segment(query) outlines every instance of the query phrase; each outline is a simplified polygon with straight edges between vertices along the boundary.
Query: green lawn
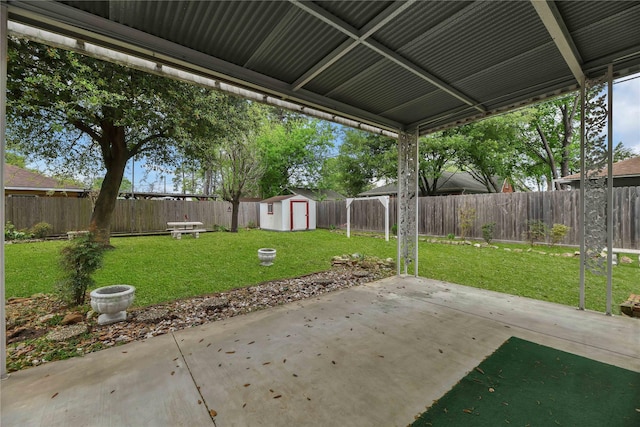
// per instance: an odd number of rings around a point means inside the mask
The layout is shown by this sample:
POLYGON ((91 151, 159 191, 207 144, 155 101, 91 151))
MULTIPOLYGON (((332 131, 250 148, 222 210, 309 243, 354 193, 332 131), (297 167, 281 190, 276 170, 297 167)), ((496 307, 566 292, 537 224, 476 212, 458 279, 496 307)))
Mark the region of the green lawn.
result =
MULTIPOLYGON (((111 238, 115 250, 107 252, 104 266, 95 276, 98 286, 122 283, 136 285, 136 305, 143 306, 250 285, 274 279, 298 276, 330 268, 331 256, 356 252, 383 258, 396 256, 396 241, 364 236, 353 236, 348 240, 344 234, 321 230, 311 232, 289 233, 268 232, 259 230, 244 230, 238 233, 204 233, 198 240, 186 235, 181 241, 166 236, 111 238), (257 248, 272 247, 277 249, 276 263, 269 268, 260 267, 257 258, 257 248)), ((578 305, 579 258, 564 258, 541 254, 508 252, 503 247, 528 249, 526 245, 499 245, 501 249, 481 248, 420 242, 419 272, 421 276, 574 306, 578 305)), ((51 293, 59 274, 57 263, 59 251, 66 243, 60 240, 40 243, 7 245, 5 249, 6 283, 6 297, 29 296, 36 293, 51 293)), ((634 264, 617 266, 614 270, 614 312, 618 312, 617 305, 633 293, 640 293, 640 268, 635 257, 634 264)), ((587 308, 604 312, 606 279, 588 274, 587 308)), ((535 248, 547 252, 571 252, 575 249, 557 248, 535 248)))

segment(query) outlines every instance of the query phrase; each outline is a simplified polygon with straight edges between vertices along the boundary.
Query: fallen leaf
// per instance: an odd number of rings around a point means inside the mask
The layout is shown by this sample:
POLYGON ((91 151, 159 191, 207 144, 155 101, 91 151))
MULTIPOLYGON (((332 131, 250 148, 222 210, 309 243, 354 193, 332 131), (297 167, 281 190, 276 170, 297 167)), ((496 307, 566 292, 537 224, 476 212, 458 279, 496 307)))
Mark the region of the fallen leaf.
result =
POLYGON ((172 371, 171 373, 172 377, 175 373, 175 371, 172 371))
POLYGON ((242 407, 243 408, 245 408, 247 404, 245 402, 242 407))
POLYGON ((287 359, 285 359, 284 358, 283 363, 286 363, 287 359))
POLYGON ((442 355, 443 351, 442 349, 438 349, 438 350, 442 355))
POLYGON ((115 390, 113 390, 109 393, 111 394, 115 392, 115 390))
POLYGON ((59 393, 57 392, 50 398, 52 399, 56 397, 59 393))
POLYGON ((199 343, 204 341, 204 338, 203 338, 199 340, 199 343))
POLYGON ((212 343, 210 343, 206 346, 208 347, 212 345, 212 343))
POLYGON ((335 361, 331 361, 333 362, 331 363, 335 365, 337 363, 335 361))
POLYGON ((481 368, 477 367, 474 369, 484 375, 485 373, 481 368))
POLYGON ((294 373, 293 375, 294 377, 298 377, 298 375, 294 373))
POLYGON ((254 341, 252 341, 247 344, 250 345, 256 342, 254 341))
POLYGON ((378 355, 379 358, 384 358, 384 356, 382 355, 378 355))
POLYGON ((472 414, 474 412, 470 409, 463 409, 463 413, 464 412, 468 414, 472 414))
POLYGON ((495 389, 491 387, 487 390, 491 393, 495 392, 495 389))
POLYGON ((274 396, 273 398, 276 399, 280 398, 283 396, 279 394, 279 395, 274 396))
POLYGON ((127 352, 128 351, 123 351, 121 352, 126 354, 127 352))
POLYGON ((217 416, 217 412, 215 410, 211 409, 209 412, 211 417, 213 417, 217 416))
POLYGON ((177 357, 172 360, 174 361, 178 360, 178 357, 177 357))
POLYGON ((273 389, 269 389, 269 390, 272 394, 274 391, 273 389))
POLYGON ((311 398, 307 397, 306 397, 308 401, 311 401, 311 398))
POLYGON ((244 383, 244 387, 246 387, 250 386, 250 383, 246 383, 245 385, 244 383))
POLYGON ((271 363, 272 362, 264 362, 263 365, 267 365, 271 363))
POLYGON ((198 404, 201 405, 202 403, 202 401, 200 400, 198 400, 198 404))
POLYGON ((233 354, 236 352, 234 351, 227 351, 226 354, 233 354))

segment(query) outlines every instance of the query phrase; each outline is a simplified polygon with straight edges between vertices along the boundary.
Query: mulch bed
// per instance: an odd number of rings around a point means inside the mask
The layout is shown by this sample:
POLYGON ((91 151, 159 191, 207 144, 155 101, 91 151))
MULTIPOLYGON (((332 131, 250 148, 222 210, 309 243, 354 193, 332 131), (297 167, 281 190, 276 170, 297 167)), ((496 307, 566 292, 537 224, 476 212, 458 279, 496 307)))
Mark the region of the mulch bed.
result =
POLYGON ((145 339, 182 329, 316 296, 362 284, 392 275, 392 269, 376 267, 368 270, 355 265, 336 266, 331 270, 296 278, 273 281, 220 293, 175 301, 153 306, 133 308, 128 311, 127 321, 101 326, 97 324, 97 315, 90 309, 89 304, 79 307, 69 307, 63 304, 53 295, 40 294, 27 298, 9 298, 6 305, 7 327, 7 368, 9 372, 20 370, 52 361, 75 357, 114 346, 145 339))

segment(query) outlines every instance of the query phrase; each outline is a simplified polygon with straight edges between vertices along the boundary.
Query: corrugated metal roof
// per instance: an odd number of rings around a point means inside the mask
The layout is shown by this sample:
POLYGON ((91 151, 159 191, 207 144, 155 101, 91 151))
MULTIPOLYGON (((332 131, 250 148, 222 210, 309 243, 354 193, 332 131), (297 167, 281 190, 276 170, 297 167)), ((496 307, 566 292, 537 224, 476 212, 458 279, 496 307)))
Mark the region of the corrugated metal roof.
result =
POLYGON ((564 37, 575 47, 576 60, 587 78, 603 75, 609 62, 616 60, 614 70, 619 77, 640 71, 640 1, 563 1, 534 3, 525 1, 408 2, 320 1, 127 1, 107 0, 99 2, 7 0, 10 19, 133 53, 160 63, 191 70, 333 114, 394 131, 419 129, 423 133, 518 106, 575 89, 578 85, 577 73, 568 66, 545 25, 551 19, 568 30, 564 37), (551 18, 535 10, 541 5, 551 8, 551 18))

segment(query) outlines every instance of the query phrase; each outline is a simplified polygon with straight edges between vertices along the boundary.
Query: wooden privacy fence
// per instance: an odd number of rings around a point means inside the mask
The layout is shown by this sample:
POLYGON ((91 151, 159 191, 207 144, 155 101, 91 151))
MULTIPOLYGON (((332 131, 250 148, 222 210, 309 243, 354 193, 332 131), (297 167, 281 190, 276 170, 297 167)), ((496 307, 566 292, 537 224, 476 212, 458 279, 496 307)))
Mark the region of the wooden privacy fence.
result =
MULTIPOLYGON (((445 236, 452 234, 457 236, 461 235, 459 216, 460 209, 475 209, 475 218, 469 237, 482 239, 482 225, 495 222, 494 240, 522 241, 527 230, 529 221, 541 220, 550 228, 556 223, 568 226, 570 230, 562 243, 573 245, 579 245, 579 191, 555 191, 547 192, 507 193, 436 197, 424 197, 419 199, 419 233, 424 235, 445 236)), ((613 247, 640 249, 640 187, 614 187, 613 217, 614 237, 613 247)), ((384 232, 384 207, 376 200, 366 201, 354 201, 351 207, 351 226, 353 230, 384 232)), ((325 201, 317 203, 317 224, 318 228, 346 227, 346 202, 342 201, 325 201)), ((390 224, 394 224, 397 218, 396 199, 390 199, 390 224)))
MULTIPOLYGON (((129 200, 117 200, 111 227, 112 233, 140 233, 166 231, 168 221, 185 221, 185 216, 194 221, 201 221, 209 230, 216 225, 231 226, 231 203, 219 201, 148 200, 129 200)), ((51 235, 60 235, 72 230, 82 230, 88 227, 92 209, 89 199, 53 197, 6 197, 6 220, 12 222, 17 229, 31 228, 37 222, 46 222, 52 225, 51 235)), ((255 202, 241 202, 239 209, 238 227, 245 227, 251 225, 259 226, 259 204, 255 202)))

